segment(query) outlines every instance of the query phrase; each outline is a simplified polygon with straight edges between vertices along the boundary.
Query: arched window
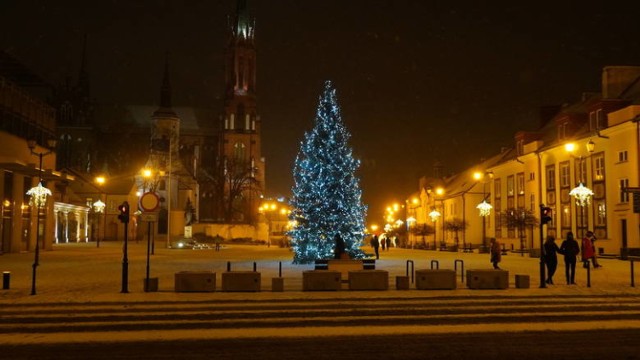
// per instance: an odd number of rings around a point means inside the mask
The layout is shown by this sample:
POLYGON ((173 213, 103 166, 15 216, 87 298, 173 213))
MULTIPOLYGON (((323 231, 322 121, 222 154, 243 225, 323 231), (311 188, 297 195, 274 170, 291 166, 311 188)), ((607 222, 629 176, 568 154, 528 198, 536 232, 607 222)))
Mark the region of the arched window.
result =
POLYGON ((246 146, 242 143, 235 143, 234 146, 234 159, 237 161, 244 161, 245 159, 245 152, 246 146))

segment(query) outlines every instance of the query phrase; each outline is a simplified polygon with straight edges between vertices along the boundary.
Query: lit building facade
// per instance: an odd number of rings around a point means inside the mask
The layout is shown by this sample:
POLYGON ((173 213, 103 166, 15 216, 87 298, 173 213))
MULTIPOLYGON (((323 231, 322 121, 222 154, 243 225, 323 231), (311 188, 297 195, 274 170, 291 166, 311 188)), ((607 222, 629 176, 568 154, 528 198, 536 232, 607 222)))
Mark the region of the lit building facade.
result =
POLYGON ((456 235, 444 227, 443 239, 448 246, 457 244, 480 248, 488 237, 495 237, 509 250, 538 254, 540 247, 540 205, 552 208, 552 221, 544 226, 542 236, 550 235, 561 241, 571 231, 578 239, 588 230, 594 231, 597 239, 596 246, 601 253, 623 256, 640 253, 640 223, 637 203, 634 213, 633 193, 626 190, 639 187, 640 107, 640 67, 622 67, 614 66, 603 69, 601 94, 586 94, 579 102, 554 109, 545 108, 542 128, 535 132, 518 132, 514 138, 514 146, 475 166, 448 178, 421 181, 421 207, 439 209, 444 225, 455 219, 462 219, 464 230, 456 235), (593 192, 581 204, 571 191, 581 185, 593 192), (491 207, 489 216, 480 216, 477 207, 484 198, 491 207), (433 195, 434 182, 441 184, 445 191, 440 198, 433 195), (472 177, 475 172, 483 174, 481 178, 472 177))

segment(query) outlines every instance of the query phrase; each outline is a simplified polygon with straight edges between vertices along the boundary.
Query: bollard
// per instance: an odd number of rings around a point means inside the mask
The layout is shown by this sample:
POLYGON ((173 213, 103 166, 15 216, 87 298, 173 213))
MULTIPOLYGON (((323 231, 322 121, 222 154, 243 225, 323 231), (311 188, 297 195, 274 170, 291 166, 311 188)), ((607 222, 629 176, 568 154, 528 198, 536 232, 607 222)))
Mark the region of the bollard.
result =
POLYGON ((414 283, 414 264, 413 260, 407 260, 406 265, 406 276, 409 276, 409 264, 411 264, 411 283, 414 283))
POLYGON ((430 264, 431 265, 431 269, 434 269, 434 263, 435 265, 435 269, 439 269, 439 264, 438 260, 432 260, 430 264))
POLYGON ((3 274, 3 289, 6 290, 10 289, 10 280, 11 272, 7 271, 4 271, 3 274))
POLYGON ((256 272, 257 270, 257 266, 256 262, 253 262, 253 271, 256 272))
POLYGON ((591 266, 588 265, 586 269, 587 271, 587 287, 591 288, 591 273, 590 275, 591 266))
POLYGON ((277 276, 281 278, 282 276, 282 262, 279 262, 279 276, 277 276))
POLYGON ((231 263, 229 260, 227 263, 227 272, 230 272, 231 270, 231 263))
POLYGON ((464 282, 464 261, 459 259, 456 259, 454 262, 454 269, 457 273, 457 264, 460 263, 461 265, 461 282, 465 283, 464 282))
POLYGON ((635 287, 634 274, 634 260, 632 259, 630 260, 631 276, 631 287, 635 287))

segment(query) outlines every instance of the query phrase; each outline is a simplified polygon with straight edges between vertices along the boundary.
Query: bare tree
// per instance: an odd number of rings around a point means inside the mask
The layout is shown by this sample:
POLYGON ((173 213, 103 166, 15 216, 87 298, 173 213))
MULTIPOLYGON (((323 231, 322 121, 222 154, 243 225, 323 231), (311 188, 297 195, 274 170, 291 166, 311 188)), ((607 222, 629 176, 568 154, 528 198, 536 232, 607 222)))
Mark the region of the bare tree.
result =
POLYGON ((411 230, 412 233, 417 236, 421 236, 421 238, 422 242, 420 247, 424 248, 428 248, 427 243, 425 237, 426 236, 434 233, 435 228, 432 226, 425 223, 419 223, 412 227, 411 230))
MULTIPOLYGON (((464 231, 468 226, 468 223, 458 218, 453 218, 450 220, 445 220, 444 225, 445 231, 448 231, 454 233, 455 245, 459 247, 459 239, 458 234, 460 231, 464 231)), ((466 245, 466 241, 464 245, 465 247, 466 245)))
POLYGON ((508 229, 517 231, 518 238, 520 239, 520 249, 524 251, 525 247, 526 233, 527 228, 531 229, 538 224, 538 220, 532 211, 525 209, 515 209, 507 209, 499 214, 502 222, 508 229))

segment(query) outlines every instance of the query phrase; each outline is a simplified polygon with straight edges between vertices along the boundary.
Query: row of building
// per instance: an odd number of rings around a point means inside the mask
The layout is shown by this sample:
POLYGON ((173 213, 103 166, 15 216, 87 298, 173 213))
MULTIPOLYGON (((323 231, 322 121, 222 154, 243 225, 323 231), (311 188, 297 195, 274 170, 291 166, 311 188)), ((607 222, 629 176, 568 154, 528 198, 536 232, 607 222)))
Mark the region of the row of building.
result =
POLYGON ((602 253, 625 257, 631 254, 640 255, 640 111, 640 67, 628 66, 612 66, 603 68, 601 93, 587 93, 576 103, 544 108, 542 113, 542 125, 538 131, 522 131, 515 134, 513 145, 470 168, 449 177, 424 177, 420 179, 418 191, 410 196, 405 205, 409 245, 415 247, 459 249, 481 248, 487 245, 488 239, 495 238, 508 250, 537 254, 547 236, 564 239, 570 231, 579 239, 588 230, 594 231, 597 239, 596 248, 602 253), (542 226, 542 210, 552 218, 542 226))

